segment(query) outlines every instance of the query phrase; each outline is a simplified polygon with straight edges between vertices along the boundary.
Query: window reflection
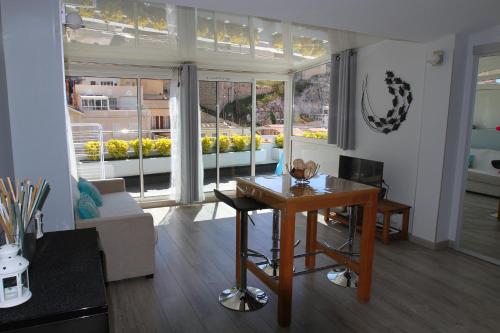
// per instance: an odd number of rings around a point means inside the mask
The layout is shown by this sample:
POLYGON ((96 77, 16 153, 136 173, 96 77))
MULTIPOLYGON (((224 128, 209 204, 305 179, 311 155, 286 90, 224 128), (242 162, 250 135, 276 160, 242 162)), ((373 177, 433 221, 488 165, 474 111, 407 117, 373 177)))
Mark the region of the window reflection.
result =
POLYGON ((215 26, 217 42, 217 50, 219 51, 246 54, 250 54, 250 43, 248 21, 248 17, 244 16, 225 14, 217 13, 215 14, 216 22, 215 26))
POLYGON ((177 34, 175 6, 148 2, 128 0, 78 1, 73 0, 65 2, 66 13, 75 12, 80 14, 83 20, 84 28, 74 30, 66 28, 66 42, 80 44, 88 44, 100 46, 136 47, 141 46, 156 47, 175 46, 177 34))
POLYGON ((283 58, 284 51, 284 47, 282 27, 282 22, 258 18, 253 18, 254 34, 255 54, 257 57, 274 58, 283 58))
POLYGON ((293 52, 294 58, 303 59, 316 59, 327 55, 330 51, 328 39, 328 30, 315 27, 294 24, 292 30, 292 36, 293 52))

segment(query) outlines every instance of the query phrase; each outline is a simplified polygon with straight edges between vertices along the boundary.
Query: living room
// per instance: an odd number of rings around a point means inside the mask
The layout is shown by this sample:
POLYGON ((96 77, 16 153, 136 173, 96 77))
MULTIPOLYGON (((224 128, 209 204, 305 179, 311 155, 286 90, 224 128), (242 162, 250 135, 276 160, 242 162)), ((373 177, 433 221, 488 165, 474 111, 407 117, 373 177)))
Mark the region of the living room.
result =
MULTIPOLYGON (((44 226, 29 267, 31 296, 24 304, 2 310, 2 329, 37 329, 68 331, 61 318, 83 325, 80 331, 261 331, 296 330, 383 331, 391 326, 400 331, 468 330, 493 331, 499 322, 492 309, 500 305, 494 297, 500 275, 498 252, 498 190, 493 162, 497 160, 499 112, 496 108, 500 22, 494 13, 500 9, 493 0, 477 4, 428 1, 422 4, 384 0, 346 4, 338 1, 247 3, 243 1, 44 1, 0 1, 2 37, 1 61, 0 176, 5 182, 1 203, 18 199, 32 185, 41 177, 51 187, 33 219, 44 226), (73 299, 79 308, 60 318, 40 312, 41 284, 51 284, 63 291, 71 277, 40 281, 45 266, 38 263, 59 236, 62 243, 75 242, 66 255, 89 249, 77 244, 79 235, 96 243, 99 267, 87 268, 95 276, 94 303, 84 306, 84 290, 60 294, 73 299)), ((46 261, 47 270, 63 254, 57 254, 46 261)), ((6 207, 2 222, 17 214, 6 207)))

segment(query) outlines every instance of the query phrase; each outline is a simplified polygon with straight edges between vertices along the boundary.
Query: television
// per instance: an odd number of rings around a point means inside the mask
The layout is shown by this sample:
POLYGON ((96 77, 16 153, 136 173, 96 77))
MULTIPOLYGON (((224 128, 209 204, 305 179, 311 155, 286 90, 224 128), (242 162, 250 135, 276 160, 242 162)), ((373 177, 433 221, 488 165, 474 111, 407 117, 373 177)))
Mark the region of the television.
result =
POLYGON ((383 162, 375 161, 353 157, 340 155, 339 160, 339 178, 345 179, 381 188, 383 180, 383 162))

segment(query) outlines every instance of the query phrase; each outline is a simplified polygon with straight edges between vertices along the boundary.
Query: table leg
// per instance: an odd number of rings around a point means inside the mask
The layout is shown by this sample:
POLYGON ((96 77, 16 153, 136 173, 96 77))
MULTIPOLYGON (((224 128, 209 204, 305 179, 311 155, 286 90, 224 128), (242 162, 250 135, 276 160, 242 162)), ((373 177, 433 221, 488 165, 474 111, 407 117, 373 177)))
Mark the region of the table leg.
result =
POLYGON ((292 291, 293 281, 293 265, 295 230, 295 212, 290 209, 283 209, 282 214, 280 240, 280 268, 278 292, 278 322, 280 326, 288 326, 291 321, 292 291))
MULTIPOLYGON (((307 214, 307 222, 306 245, 306 253, 316 252, 317 230, 317 225, 318 211, 309 211, 307 214)), ((316 263, 316 255, 310 255, 305 257, 305 264, 306 268, 314 268, 316 263)))
POLYGON ((388 245, 390 240, 390 230, 391 214, 387 212, 386 212, 382 215, 384 216, 383 225, 382 236, 382 240, 385 245, 388 245))
POLYGON ((400 239, 407 240, 408 240, 408 236, 409 220, 409 215, 410 209, 408 208, 403 211, 402 232, 402 238, 400 239))
MULTIPOLYGON (((235 270, 236 284, 239 288, 240 275, 241 267, 241 263, 240 259, 241 255, 240 243, 241 231, 241 218, 240 214, 237 210, 236 213, 236 238, 235 245, 236 243, 235 256, 235 263, 236 261, 235 270)), ((237 185, 236 195, 237 197, 241 197, 244 195, 240 190, 238 186, 237 185)))
POLYGON ((241 242, 241 217, 239 212, 237 210, 236 219, 236 248, 235 252, 236 268, 236 283, 237 287, 241 287, 239 286, 241 275, 241 263, 240 259, 241 255, 241 248, 240 250, 241 242))
POLYGON ((363 221, 361 237, 360 254, 359 282, 357 292, 357 297, 360 302, 365 303, 369 301, 370 297, 372 273, 373 260, 374 244, 376 224, 377 199, 378 200, 377 194, 372 194, 368 203, 363 204, 363 221))

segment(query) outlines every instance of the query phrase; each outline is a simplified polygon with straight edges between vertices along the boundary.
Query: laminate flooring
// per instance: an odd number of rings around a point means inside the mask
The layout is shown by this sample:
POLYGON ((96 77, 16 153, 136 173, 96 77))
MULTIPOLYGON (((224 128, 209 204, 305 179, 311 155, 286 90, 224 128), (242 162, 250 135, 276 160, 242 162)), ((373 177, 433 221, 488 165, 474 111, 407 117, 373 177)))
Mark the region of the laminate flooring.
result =
POLYGON ((494 259, 500 262, 500 221, 498 221, 496 216, 498 207, 498 200, 500 199, 470 192, 466 192, 464 197, 463 218, 460 245, 462 249, 469 250, 494 259))
MULTIPOLYGON (((158 237, 155 254, 156 268, 154 279, 137 278, 108 284, 108 295, 111 332, 371 332, 497 332, 500 325, 500 267, 479 260, 452 250, 432 251, 408 242, 393 241, 388 247, 376 240, 371 302, 367 304, 357 303, 354 289, 345 289, 331 284, 326 278, 327 270, 294 278, 293 309, 291 326, 284 328, 277 325, 277 297, 249 272, 249 285, 261 288, 269 294, 269 302, 263 309, 249 313, 240 313, 227 310, 218 304, 218 293, 234 284, 234 262, 235 232, 234 211, 224 204, 214 203, 201 205, 154 209, 148 210, 154 215, 158 237)), ((249 247, 267 252, 271 246, 271 211, 265 211, 252 216, 257 226, 249 225, 249 247)), ((330 229, 323 225, 318 225, 318 238, 339 245, 346 236, 345 227, 330 229)), ((297 214, 296 239, 305 239, 305 216, 297 214)), ((303 259, 295 261, 296 269, 302 268, 303 259)), ((296 252, 302 252, 305 245, 302 241, 296 252)), ((330 262, 327 258, 319 260, 319 264, 330 262)))

